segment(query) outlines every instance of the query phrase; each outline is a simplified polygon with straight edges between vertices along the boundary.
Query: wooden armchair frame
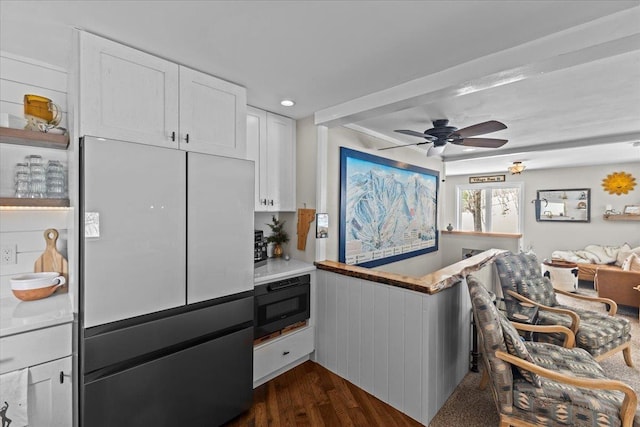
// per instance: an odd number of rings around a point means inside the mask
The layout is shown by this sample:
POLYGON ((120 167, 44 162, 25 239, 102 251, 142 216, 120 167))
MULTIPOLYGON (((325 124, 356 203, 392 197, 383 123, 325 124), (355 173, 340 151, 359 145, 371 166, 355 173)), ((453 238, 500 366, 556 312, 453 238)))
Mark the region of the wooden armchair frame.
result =
MULTIPOLYGON (((523 296, 512 290, 508 290, 507 293, 520 302, 530 304, 537 306, 539 310, 543 310, 569 316, 572 321, 570 329, 576 335, 580 324, 580 319, 577 313, 571 310, 547 306, 539 303, 523 296)), ((562 290, 558 290, 554 288, 554 292, 578 299, 601 303, 609 305, 608 316, 615 316, 617 310, 617 306, 616 302, 608 298, 594 297, 573 294, 562 290)), ((593 358, 599 362, 620 351, 622 351, 626 365, 630 367, 634 367, 631 355, 631 343, 627 342, 593 358)))
MULTIPOLYGON (((565 335, 565 339, 563 343, 563 347, 568 348, 573 348, 575 345, 575 335, 569 328, 559 325, 534 325, 515 322, 510 323, 518 330, 531 332, 548 333, 561 333, 565 335)), ((484 390, 489 380, 489 375, 487 369, 484 369, 479 386, 480 390, 484 390)))
MULTIPOLYGON (((514 356, 502 351, 497 350, 495 354, 500 359, 512 365, 520 367, 543 377, 551 379, 555 381, 583 388, 594 389, 614 390, 622 392, 625 396, 622 403, 620 413, 620 417, 622 421, 622 427, 632 427, 638 402, 637 396, 634 390, 629 386, 621 381, 613 380, 581 378, 567 375, 552 371, 514 356)), ((506 427, 510 426, 519 427, 528 427, 537 425, 504 414, 500 414, 500 427, 506 427)))

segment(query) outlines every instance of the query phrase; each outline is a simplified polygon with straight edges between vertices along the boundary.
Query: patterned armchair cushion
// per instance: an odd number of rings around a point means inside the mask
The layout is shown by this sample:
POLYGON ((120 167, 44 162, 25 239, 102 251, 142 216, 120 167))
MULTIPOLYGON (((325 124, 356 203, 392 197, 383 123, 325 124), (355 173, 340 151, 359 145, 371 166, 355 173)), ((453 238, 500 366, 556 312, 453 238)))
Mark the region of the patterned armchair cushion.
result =
POLYGON ((513 377, 511 365, 496 357, 494 353, 498 350, 507 352, 499 319, 500 315, 485 287, 472 276, 470 275, 467 280, 475 320, 477 327, 485 367, 490 374, 493 392, 501 413, 511 413, 513 409, 513 396, 512 389, 513 377))
POLYGON ((521 282, 517 283, 516 287, 517 293, 540 304, 552 307, 558 305, 558 304, 553 286, 550 280, 544 277, 525 279, 521 282))
MULTIPOLYGON (((534 362, 518 332, 508 319, 501 313, 499 317, 506 346, 508 353, 515 356, 532 363, 534 362)), ((520 367, 516 367, 524 379, 537 387, 541 386, 538 375, 520 367)))
POLYGON ((541 278, 542 277, 540 265, 535 255, 522 253, 515 254, 508 252, 496 258, 495 263, 505 300, 507 311, 511 316, 515 309, 514 302, 514 298, 508 295, 507 290, 518 292, 517 285, 525 280, 541 278))
MULTIPOLYGON (((630 340, 630 334, 631 326, 628 320, 624 318, 610 316, 606 314, 561 305, 557 308, 562 308, 569 309, 577 313, 580 318, 580 325, 576 337, 576 345, 588 351, 591 355, 596 356, 603 354, 612 349, 630 340)), ((538 312, 538 324, 547 325, 562 325, 570 328, 571 321, 568 316, 542 310, 538 312)), ((543 335, 539 334, 539 341, 561 345, 564 339, 564 335, 554 334, 543 335)))
MULTIPOLYGON (((619 409, 624 396, 621 392, 606 390, 593 390, 564 384, 540 376, 541 387, 537 388, 523 379, 515 378, 513 388, 515 409, 514 414, 537 425, 561 425, 620 426, 619 409)), ((603 379, 607 378, 599 364, 585 350, 578 348, 568 349, 549 344, 537 342, 526 342, 524 343, 536 365, 567 375, 585 378, 603 379)), ((636 414, 634 426, 640 421, 640 408, 636 414)))

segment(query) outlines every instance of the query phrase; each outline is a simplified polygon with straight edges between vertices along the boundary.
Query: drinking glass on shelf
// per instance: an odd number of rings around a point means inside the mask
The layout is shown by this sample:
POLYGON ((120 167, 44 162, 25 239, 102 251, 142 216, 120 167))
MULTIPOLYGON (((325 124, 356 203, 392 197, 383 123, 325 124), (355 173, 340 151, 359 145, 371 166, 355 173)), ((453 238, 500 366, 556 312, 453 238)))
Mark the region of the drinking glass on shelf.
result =
POLYGON ((30 189, 29 187, 30 179, 30 169, 28 163, 17 163, 15 169, 15 197, 22 198, 29 197, 29 193, 30 189))
POLYGON ((65 192, 64 179, 55 178, 53 179, 47 179, 46 187, 47 191, 47 197, 52 198, 63 198, 65 192))
POLYGON ((46 191, 47 191, 45 175, 44 172, 33 171, 33 168, 31 174, 31 179, 29 185, 29 197, 34 198, 42 198, 46 197, 46 191))
POLYGON ((43 165, 43 161, 42 156, 38 155, 29 155, 25 157, 25 161, 29 166, 36 165, 43 165))
POLYGON ((30 182, 28 178, 28 174, 20 174, 21 176, 16 178, 15 191, 15 197, 20 198, 25 198, 30 196, 30 182))

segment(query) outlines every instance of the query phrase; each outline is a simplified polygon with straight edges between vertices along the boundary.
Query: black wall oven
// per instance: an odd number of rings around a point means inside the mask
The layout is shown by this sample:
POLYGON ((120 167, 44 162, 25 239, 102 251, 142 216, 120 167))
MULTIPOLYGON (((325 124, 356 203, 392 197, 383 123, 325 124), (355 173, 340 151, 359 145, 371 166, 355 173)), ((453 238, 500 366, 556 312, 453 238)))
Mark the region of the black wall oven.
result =
POLYGON ((255 287, 254 297, 255 301, 254 308, 254 339, 260 338, 282 329, 291 324, 308 319, 310 315, 310 275, 309 274, 260 285, 255 287))

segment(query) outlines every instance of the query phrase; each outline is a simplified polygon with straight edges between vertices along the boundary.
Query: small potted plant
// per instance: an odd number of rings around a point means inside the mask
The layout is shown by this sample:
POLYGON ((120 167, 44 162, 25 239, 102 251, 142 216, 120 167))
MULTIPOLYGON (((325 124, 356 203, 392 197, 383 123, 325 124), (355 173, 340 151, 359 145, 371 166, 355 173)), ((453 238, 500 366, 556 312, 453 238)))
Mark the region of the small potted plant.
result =
POLYGON ((284 229, 285 220, 281 221, 274 216, 272 216, 272 223, 267 223, 271 230, 272 234, 267 237, 267 243, 274 243, 273 253, 273 257, 276 258, 281 257, 283 253, 282 244, 288 242, 289 238, 288 234, 284 229))

